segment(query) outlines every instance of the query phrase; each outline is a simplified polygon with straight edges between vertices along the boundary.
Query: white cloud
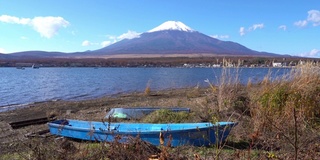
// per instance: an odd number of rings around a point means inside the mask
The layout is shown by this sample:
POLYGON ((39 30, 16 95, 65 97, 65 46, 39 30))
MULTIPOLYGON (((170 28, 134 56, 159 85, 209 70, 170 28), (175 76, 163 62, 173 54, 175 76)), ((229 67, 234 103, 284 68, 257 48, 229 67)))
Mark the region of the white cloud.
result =
POLYGON ((103 41, 102 43, 101 41, 101 46, 104 47, 111 45, 113 43, 110 41, 103 41))
POLYGON ((6 53, 5 50, 6 49, 0 48, 0 53, 6 53))
POLYGON ((212 38, 219 38, 219 35, 211 35, 212 38))
POLYGON ((6 23, 18 24, 25 25, 29 24, 31 21, 31 19, 27 18, 20 18, 12 16, 6 15, 1 15, 0 17, 0 21, 6 23))
POLYGON ((139 38, 141 33, 136 33, 138 32, 128 30, 128 32, 121 35, 116 38, 119 40, 119 41, 124 39, 128 39, 139 38))
POLYGON ((141 33, 136 32, 134 31, 128 30, 128 32, 126 33, 124 33, 119 36, 107 35, 107 38, 110 40, 106 40, 100 43, 101 46, 104 47, 108 46, 112 44, 122 40, 124 39, 128 39, 139 38, 141 34, 141 33))
POLYGON ((248 31, 249 32, 253 31, 257 29, 261 29, 264 28, 264 24, 262 23, 258 24, 254 24, 251 26, 246 30, 245 27, 240 27, 239 31, 240 35, 241 36, 245 35, 248 31))
POLYGON ((83 41, 81 45, 87 47, 87 46, 91 46, 102 45, 100 46, 105 47, 110 45, 116 42, 108 41, 109 40, 101 42, 100 44, 98 43, 94 43, 87 40, 84 41, 83 41))
POLYGON ((212 38, 223 39, 228 39, 229 37, 229 35, 211 35, 212 38))
POLYGON ((318 56, 316 55, 320 54, 320 50, 314 49, 310 51, 310 56, 318 56))
POLYGON ((313 26, 319 26, 320 24, 320 11, 316 10, 309 10, 308 13, 308 15, 306 19, 305 20, 301 20, 294 22, 294 25, 300 27, 304 27, 308 25, 308 23, 312 23, 313 26))
POLYGON ((99 43, 88 41, 90 40, 84 40, 81 44, 81 45, 86 47, 87 46, 94 46, 99 45, 99 43))
POLYGON ((107 38, 111 40, 116 40, 117 38, 117 36, 110 35, 106 35, 107 38))
POLYGON ((65 20, 61 17, 35 17, 32 21, 31 25, 32 25, 35 30, 40 33, 41 36, 48 38, 50 38, 57 33, 60 28, 64 27, 64 28, 68 26, 69 24, 69 22, 65 20))
POLYGON ((240 35, 241 36, 245 35, 245 28, 244 27, 240 27, 239 31, 240 35))
POLYGON ((294 25, 299 27, 303 27, 307 26, 308 22, 305 20, 302 20, 295 22, 294 25))
POLYGON ((280 25, 278 28, 282 30, 286 31, 287 27, 286 25, 280 25))
POLYGON ((309 52, 308 52, 300 54, 300 56, 305 57, 320 57, 320 50, 317 49, 313 49, 309 52))
POLYGON ((60 28, 64 27, 64 28, 68 26, 69 24, 69 22, 65 20, 61 17, 54 17, 50 16, 44 17, 34 17, 33 19, 27 18, 22 18, 6 15, 1 15, 0 18, 0 22, 16 24, 23 25, 29 25, 43 37, 50 38, 57 34, 60 28))
POLYGON ((313 25, 313 26, 317 26, 320 25, 320 11, 316 10, 311 10, 307 12, 309 13, 308 14, 307 21, 308 21, 314 24, 313 25))
POLYGON ((82 42, 82 46, 90 46, 91 45, 90 41, 86 40, 82 42))
POLYGON ((250 27, 249 28, 248 30, 250 31, 258 29, 260 29, 264 28, 264 24, 260 23, 262 24, 255 24, 250 27))
POLYGON ((88 42, 84 41, 82 44, 82 46, 97 45, 102 45, 100 46, 105 47, 115 43, 124 39, 131 39, 140 37, 140 34, 142 34, 134 31, 130 31, 130 30, 126 33, 124 33, 119 36, 107 35, 106 36, 108 40, 105 40, 100 43, 94 43, 87 41, 88 42))

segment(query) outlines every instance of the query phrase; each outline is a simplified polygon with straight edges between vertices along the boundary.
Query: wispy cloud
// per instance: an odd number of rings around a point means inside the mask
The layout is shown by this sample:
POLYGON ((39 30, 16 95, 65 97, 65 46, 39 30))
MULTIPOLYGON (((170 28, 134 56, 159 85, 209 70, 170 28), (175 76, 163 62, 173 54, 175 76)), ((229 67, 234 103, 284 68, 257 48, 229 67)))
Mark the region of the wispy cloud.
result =
POLYGON ((59 29, 63 27, 67 27, 70 23, 63 18, 61 17, 54 17, 50 16, 44 17, 35 17, 31 19, 32 18, 21 18, 13 16, 5 15, 1 15, 0 18, 0 22, 7 23, 22 25, 26 25, 30 26, 42 36, 42 37, 49 38, 53 37, 54 35, 58 33, 59 29))
POLYGON ((111 45, 113 42, 111 41, 103 41, 102 43, 101 41, 101 46, 104 47, 111 45))
POLYGON ((110 35, 106 35, 107 39, 108 40, 105 40, 100 43, 92 43, 88 41, 89 42, 86 42, 87 40, 82 43, 82 46, 99 45, 102 45, 100 46, 105 47, 122 40, 125 39, 131 39, 140 37, 141 33, 136 32, 134 31, 128 30, 128 32, 124 33, 119 36, 110 35))
POLYGON ((308 52, 300 54, 300 56, 305 57, 320 57, 320 50, 317 49, 313 49, 309 52, 308 52))
POLYGON ((303 27, 307 26, 308 22, 305 20, 299 20, 301 21, 294 22, 294 25, 299 27, 303 27))
POLYGON ((227 35, 211 35, 212 38, 223 39, 227 39, 231 36, 227 35))
POLYGON ((316 10, 309 10, 308 13, 308 15, 306 19, 305 20, 301 20, 294 22, 294 25, 300 27, 304 27, 308 25, 308 23, 310 23, 314 26, 319 26, 320 24, 320 11, 316 10))
POLYGON ((262 23, 258 24, 254 24, 247 29, 244 28, 246 27, 240 27, 239 32, 241 37, 242 36, 243 36, 247 33, 253 31, 257 29, 261 29, 264 28, 264 24, 262 23))
POLYGON ((5 50, 6 49, 0 48, 0 53, 6 53, 5 50))
POLYGON ((31 20, 30 18, 20 18, 12 16, 6 15, 1 15, 0 17, 0 21, 5 23, 18 24, 25 25, 30 24, 31 20))
POLYGON ((250 31, 258 29, 260 29, 264 28, 264 24, 260 23, 262 24, 255 24, 250 27, 249 28, 248 30, 250 31))
POLYGON ((239 31, 240 35, 241 36, 245 35, 245 28, 244 27, 240 27, 239 31))
POLYGON ((93 46, 98 45, 100 44, 96 42, 92 42, 88 40, 84 40, 81 44, 83 46, 93 46))
POLYGON ((140 33, 133 31, 128 30, 128 32, 121 35, 116 38, 119 40, 128 39, 139 38, 141 33, 140 33))
POLYGON ((308 10, 308 15, 307 20, 312 23, 313 23, 313 26, 317 26, 320 25, 320 11, 316 10, 310 10, 309 12, 308 10))
POLYGON ((111 40, 116 41, 117 40, 117 36, 111 35, 107 35, 104 37, 106 37, 111 40))
POLYGON ((91 42, 87 40, 86 40, 82 42, 82 46, 90 46, 91 44, 91 42))
POLYGON ((278 28, 278 29, 286 31, 287 27, 286 25, 280 25, 278 28))

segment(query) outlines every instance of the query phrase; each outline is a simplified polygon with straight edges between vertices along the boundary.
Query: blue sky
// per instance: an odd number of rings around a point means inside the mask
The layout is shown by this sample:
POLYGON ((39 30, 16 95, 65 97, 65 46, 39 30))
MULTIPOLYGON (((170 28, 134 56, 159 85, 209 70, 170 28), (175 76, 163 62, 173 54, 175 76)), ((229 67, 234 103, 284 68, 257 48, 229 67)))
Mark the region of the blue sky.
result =
POLYGON ((103 47, 119 41, 124 38, 128 38, 152 29, 169 20, 180 21, 191 28, 207 35, 226 41, 234 41, 254 50, 276 53, 320 58, 320 0, 310 0, 306 1, 298 0, 270 0, 266 1, 252 0, 231 1, 215 0, 90 0, 0 0, 0 53, 8 53, 31 50, 74 52, 99 49, 103 47))

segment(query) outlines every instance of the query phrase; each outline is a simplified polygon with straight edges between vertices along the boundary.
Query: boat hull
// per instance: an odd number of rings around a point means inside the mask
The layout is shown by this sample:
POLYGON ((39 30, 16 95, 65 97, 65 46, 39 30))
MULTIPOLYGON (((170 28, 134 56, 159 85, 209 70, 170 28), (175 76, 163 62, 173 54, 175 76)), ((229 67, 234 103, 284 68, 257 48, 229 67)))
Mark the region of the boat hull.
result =
POLYGON ((230 122, 220 122, 216 124, 208 123, 184 123, 162 124, 140 123, 109 123, 90 121, 68 120, 57 120, 49 123, 48 124, 51 134, 61 136, 83 140, 107 142, 112 142, 116 139, 120 142, 124 143, 128 143, 132 137, 138 137, 145 141, 157 146, 162 145, 161 138, 164 142, 163 145, 168 145, 169 142, 172 147, 184 145, 206 146, 219 143, 225 141, 232 127, 236 125, 236 123, 230 122), (160 133, 162 134, 163 139, 160 137, 160 133))

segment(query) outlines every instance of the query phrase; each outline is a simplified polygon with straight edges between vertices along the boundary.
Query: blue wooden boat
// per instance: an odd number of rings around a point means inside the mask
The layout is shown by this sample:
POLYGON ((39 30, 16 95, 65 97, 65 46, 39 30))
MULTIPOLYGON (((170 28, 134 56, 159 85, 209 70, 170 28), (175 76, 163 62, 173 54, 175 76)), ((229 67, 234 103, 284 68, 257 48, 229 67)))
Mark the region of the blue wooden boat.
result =
POLYGON ((113 118, 126 119, 140 119, 153 112, 158 110, 163 109, 168 110, 174 112, 190 112, 190 108, 171 107, 170 108, 158 107, 133 107, 131 108, 113 108, 106 114, 105 118, 109 118, 109 117, 113 118))
POLYGON ((120 137, 120 142, 125 143, 129 141, 131 137, 135 137, 139 136, 143 140, 157 146, 161 145, 159 136, 162 135, 164 141, 164 145, 167 145, 169 141, 172 147, 184 145, 205 146, 222 142, 226 139, 229 133, 236 123, 232 122, 219 122, 215 124, 209 123, 181 123, 163 124, 141 123, 114 123, 91 121, 85 121, 66 119, 68 120, 59 120, 53 121, 48 124, 51 134, 61 136, 83 140, 107 142, 111 142, 115 140, 116 137, 120 137))

